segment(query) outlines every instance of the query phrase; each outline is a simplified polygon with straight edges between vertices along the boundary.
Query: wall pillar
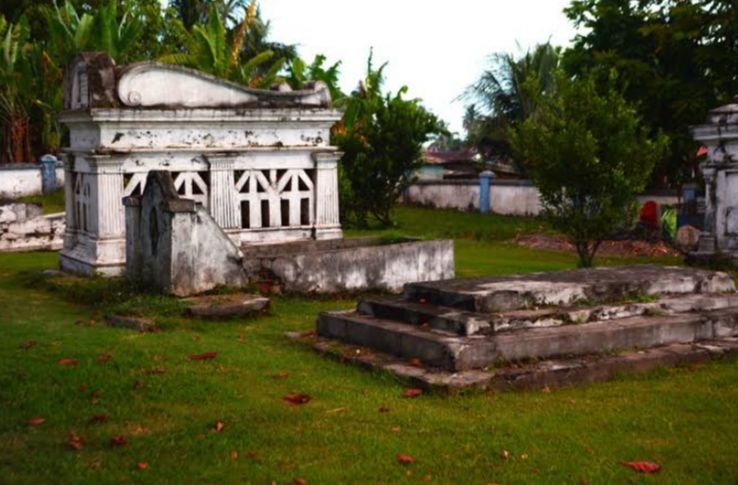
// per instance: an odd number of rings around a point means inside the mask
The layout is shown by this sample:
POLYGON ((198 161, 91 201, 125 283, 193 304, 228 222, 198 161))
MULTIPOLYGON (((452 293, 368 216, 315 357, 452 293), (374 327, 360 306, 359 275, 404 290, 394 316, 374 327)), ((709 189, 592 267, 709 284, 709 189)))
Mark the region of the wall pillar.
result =
POLYGON ((236 205, 238 204, 234 176, 234 159, 230 158, 209 158, 210 170, 209 210, 211 215, 218 225, 225 230, 240 228, 240 208, 236 205))
POLYGON ((480 184, 480 198, 479 205, 480 213, 486 213, 490 212, 491 208, 490 179, 497 177, 492 171, 482 171, 479 176, 480 184))
POLYGON ((315 239, 334 239, 343 237, 340 223, 338 181, 337 167, 340 153, 336 152, 320 152, 313 155, 316 170, 315 181, 315 239))

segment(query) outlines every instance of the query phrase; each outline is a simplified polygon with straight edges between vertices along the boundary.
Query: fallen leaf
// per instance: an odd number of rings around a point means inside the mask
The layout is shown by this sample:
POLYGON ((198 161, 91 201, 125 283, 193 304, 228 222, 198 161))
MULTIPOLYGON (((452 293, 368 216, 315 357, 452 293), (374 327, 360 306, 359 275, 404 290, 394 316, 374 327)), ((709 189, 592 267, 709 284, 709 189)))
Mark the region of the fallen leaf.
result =
POLYGON ((424 298, 421 298, 418 300, 420 304, 426 304, 427 302, 428 301, 424 298))
POLYGON ((390 430, 392 432, 399 433, 401 430, 401 428, 399 427, 391 427, 390 430))
POLYGON ((311 400, 311 396, 305 394, 301 394, 290 394, 282 398, 283 401, 291 405, 300 405, 305 404, 311 400))
POLYGON ((77 435, 73 432, 70 432, 68 436, 68 441, 67 441, 69 446, 76 451, 82 450, 83 446, 83 440, 77 435))
POLYGON ((236 460, 237 459, 239 455, 238 451, 233 450, 233 451, 230 452, 229 455, 232 460, 236 460))
POLYGON ((239 335, 238 340, 240 343, 244 343, 245 341, 245 339, 243 335, 239 335))
POLYGON ((110 445, 113 447, 117 447, 125 445, 127 442, 126 438, 124 436, 120 435, 121 436, 116 436, 112 437, 110 441, 110 445))
POLYGON ((338 413, 346 411, 346 408, 344 407, 340 407, 326 411, 326 414, 331 414, 338 413))
POLYGON ((90 423, 103 423, 109 420, 109 415, 107 414, 98 414, 100 415, 95 415, 90 418, 90 423))
POLYGON ((381 413, 386 413, 390 412, 390 408, 386 406, 382 406, 377 410, 381 413))
POLYGON ((214 426, 214 428, 215 432, 219 432, 223 430, 224 426, 224 423, 220 421, 217 421, 214 426))
POLYGON ((398 462, 402 464, 408 464, 417 462, 416 458, 406 454, 398 454, 397 457, 398 462))
POLYGON ((151 368, 153 369, 148 369, 143 371, 144 376, 145 375, 158 375, 166 373, 166 369, 162 368, 151 368))
POLYGON ((405 398, 414 398, 419 396, 423 393, 422 389, 416 388, 409 388, 411 389, 406 389, 403 394, 404 399, 405 398))
POLYGON ((500 458, 504 459, 502 460, 506 460, 509 458, 510 454, 507 450, 502 450, 499 454, 500 458))
POLYGON ((546 386, 542 388, 541 392, 546 393, 550 393, 551 391, 550 387, 548 386, 546 386))
POLYGON ((29 420, 29 424, 33 426, 39 426, 45 422, 45 420, 43 417, 37 416, 35 417, 34 417, 29 420))
POLYGON ((137 464, 137 468, 142 471, 148 469, 148 464, 143 462, 141 462, 137 464))
POLYGON ((132 387, 137 390, 143 388, 144 386, 144 384, 138 380, 137 380, 133 383, 132 387))
POLYGON ((278 373, 272 374, 272 377, 276 379, 284 379, 288 377, 289 375, 290 374, 286 371, 279 371, 278 373))
POLYGON ((647 474, 654 473, 660 471, 661 467, 660 465, 652 462, 644 461, 638 461, 634 462, 622 462, 623 465, 632 469, 638 472, 647 474))
POLYGON ((93 390, 90 395, 93 399, 96 399, 100 397, 100 391, 98 390, 93 390))
POLYGON ((81 384, 78 389, 80 393, 82 393, 86 392, 87 388, 87 385, 81 384))
POLYGON ((294 484, 292 485, 307 485, 308 482, 304 479, 300 478, 295 478, 292 483, 294 484))
POLYGON ((412 358, 408 361, 410 365, 415 367, 422 368, 423 366, 423 364, 420 358, 414 357, 416 358, 412 358))
POLYGON ((255 451, 249 451, 245 454, 250 458, 255 459, 258 455, 259 454, 255 451))
POLYGON ((60 359, 58 362, 59 365, 69 366, 73 366, 78 364, 79 361, 75 359, 60 359))
POLYGON ((522 460, 527 460, 528 458, 528 454, 525 453, 520 456, 521 461, 522 460))
POLYGON ((105 363, 111 360, 112 360, 112 355, 108 353, 102 353, 98 358, 98 363, 105 363))
POLYGON ((152 431, 148 428, 140 425, 136 425, 132 430, 132 434, 136 435, 147 434, 151 432, 152 431))
POLYGON ((186 357, 190 360, 211 360, 216 358, 218 353, 214 352, 207 352, 205 353, 188 355, 190 356, 186 357))
POLYGON ((85 322, 82 320, 76 320, 74 324, 79 326, 84 325, 85 322))
POLYGON ((37 345, 37 342, 34 340, 30 340, 21 344, 19 347, 24 350, 27 350, 37 345))
POLYGON ((430 476, 432 475, 426 475, 421 478, 422 481, 427 483, 431 482, 432 477, 430 476))

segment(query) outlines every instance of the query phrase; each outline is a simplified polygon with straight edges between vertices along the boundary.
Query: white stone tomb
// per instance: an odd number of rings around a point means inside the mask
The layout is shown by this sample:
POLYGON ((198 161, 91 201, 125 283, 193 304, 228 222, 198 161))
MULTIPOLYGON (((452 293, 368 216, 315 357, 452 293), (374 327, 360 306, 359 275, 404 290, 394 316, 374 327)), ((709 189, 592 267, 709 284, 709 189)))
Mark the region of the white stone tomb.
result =
POLYGON ((64 148, 66 207, 66 230, 60 262, 63 270, 86 274, 118 275, 125 266, 125 232, 124 197, 142 193, 149 170, 171 171, 178 194, 201 203, 237 246, 299 240, 340 238, 342 234, 339 222, 337 164, 339 153, 329 143, 331 126, 340 118, 340 112, 331 108, 329 90, 320 82, 303 91, 273 91, 250 89, 191 69, 148 62, 119 67, 105 53, 80 54, 70 66, 65 81, 65 109, 59 120, 69 128, 69 146, 64 148))

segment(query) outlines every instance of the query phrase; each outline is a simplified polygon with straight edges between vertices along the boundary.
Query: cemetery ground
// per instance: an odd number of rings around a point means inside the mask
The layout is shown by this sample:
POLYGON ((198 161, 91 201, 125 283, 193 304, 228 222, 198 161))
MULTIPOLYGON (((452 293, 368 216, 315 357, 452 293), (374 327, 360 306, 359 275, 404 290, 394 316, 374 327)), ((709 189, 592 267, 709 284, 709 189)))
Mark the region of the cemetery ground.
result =
MULTIPOLYGON (((724 361, 620 377, 614 381, 576 388, 499 394, 479 393, 446 396, 427 393, 415 398, 402 397, 406 386, 386 374, 369 372, 325 358, 284 338, 285 332, 312 329, 319 311, 354 307, 354 295, 336 299, 273 295, 271 313, 248 321, 208 322, 182 317, 179 304, 173 299, 131 294, 123 283, 101 279, 48 281, 40 272, 58 266, 56 253, 0 254, 0 469, 0 483, 84 482, 159 482, 348 483, 610 483, 635 482, 722 483, 738 481, 738 447, 734 445, 738 429, 738 361, 724 361), (163 327, 160 333, 141 333, 104 326, 104 314, 125 311, 146 315, 163 327), (658 474, 640 475, 621 463, 640 460, 658 462, 663 468, 658 474), (212 360, 187 358, 214 352, 212 360), (412 463, 399 463, 401 454, 414 458, 412 463)), ((420 209, 400 208, 397 229, 383 232, 389 239, 401 234, 455 238, 457 277, 565 269, 575 266, 575 254, 527 249, 506 242, 518 234, 546 230, 538 220, 420 209)), ((679 263, 675 257, 600 259, 598 264, 679 263)))

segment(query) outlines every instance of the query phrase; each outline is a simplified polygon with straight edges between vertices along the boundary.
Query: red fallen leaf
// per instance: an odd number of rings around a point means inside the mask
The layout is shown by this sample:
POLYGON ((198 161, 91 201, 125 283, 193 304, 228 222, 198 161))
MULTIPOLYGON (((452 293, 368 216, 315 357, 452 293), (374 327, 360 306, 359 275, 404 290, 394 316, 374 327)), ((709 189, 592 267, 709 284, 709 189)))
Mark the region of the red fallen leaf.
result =
POLYGON ((30 340, 21 344, 19 347, 24 350, 27 350, 37 345, 37 342, 34 340, 30 340))
POLYGON ((143 462, 141 462, 137 464, 137 468, 142 471, 148 469, 148 464, 143 462))
POLYGON ((124 445, 127 443, 126 437, 121 435, 119 436, 115 436, 111 438, 110 443, 111 447, 116 447, 124 445))
POLYGON ((273 378, 278 379, 284 379, 288 377, 289 375, 290 374, 286 371, 279 371, 279 372, 272 375, 273 378))
POLYGON ((311 400, 311 396, 305 394, 301 394, 290 394, 282 398, 283 401, 291 405, 300 405, 305 404, 311 400))
POLYGON ((190 356, 186 357, 190 360, 209 360, 214 359, 218 356, 216 352, 207 352, 205 353, 188 355, 190 356))
POLYGON ((111 354, 105 353, 103 354, 101 354, 98 358, 98 363, 105 363, 109 361, 113 358, 111 354))
POLYGON ((80 325, 84 325, 84 321, 82 320, 76 320, 75 323, 75 325, 82 326, 80 325))
POLYGON ((417 462, 416 458, 406 454, 398 454, 397 457, 398 462, 402 464, 408 464, 417 462))
POLYGON ((382 406, 377 410, 381 413, 386 413, 390 412, 390 408, 386 406, 382 406))
POLYGON ((420 304, 425 304, 427 303, 427 299, 423 298, 421 298, 418 300, 420 304))
POLYGON ((229 453, 230 458, 233 460, 239 459, 238 458, 239 454, 237 450, 236 452, 235 450, 229 453))
POLYGON ((659 472, 661 468, 659 464, 651 462, 645 461, 638 461, 636 462, 622 462, 623 465, 632 469, 638 472, 647 474, 659 472))
POLYGON ((78 364, 79 361, 75 359, 60 359, 58 362, 59 365, 69 366, 73 366, 78 364))
POLYGON ((219 432, 223 430, 224 426, 224 423, 220 421, 217 421, 214 426, 214 428, 215 432, 219 432))
POLYGON ((399 427, 391 427, 390 430, 392 432, 397 433, 401 432, 401 428, 399 427))
POLYGON ((95 415, 90 418, 90 423, 103 423, 109 420, 109 415, 107 414, 98 414, 100 415, 95 415))
POLYGON ((93 399, 96 399, 100 397, 100 391, 98 390, 93 390, 90 395, 93 399))
POLYGON ((307 485, 308 482, 304 479, 300 478, 295 478, 292 483, 294 484, 292 485, 307 485))
POLYGON ((70 432, 68 436, 68 441, 67 441, 69 446, 76 451, 82 450, 83 446, 83 440, 77 435, 73 432, 70 432))
POLYGON ((414 398, 419 396, 423 393, 422 389, 416 388, 409 388, 411 389, 406 389, 402 396, 405 398, 414 398))
POLYGON ((45 422, 45 420, 43 417, 37 416, 35 417, 34 417, 29 420, 29 424, 33 426, 39 426, 45 422))
POLYGON ((421 368, 423 367, 423 363, 422 362, 419 358, 415 357, 416 358, 411 358, 408 362, 410 365, 416 367, 421 368))
POLYGON ((256 451, 249 451, 246 453, 248 457, 253 459, 257 458, 258 454, 256 451))
POLYGON ((499 454, 500 458, 506 460, 510 457, 510 455, 509 451, 505 450, 502 450, 499 454))

